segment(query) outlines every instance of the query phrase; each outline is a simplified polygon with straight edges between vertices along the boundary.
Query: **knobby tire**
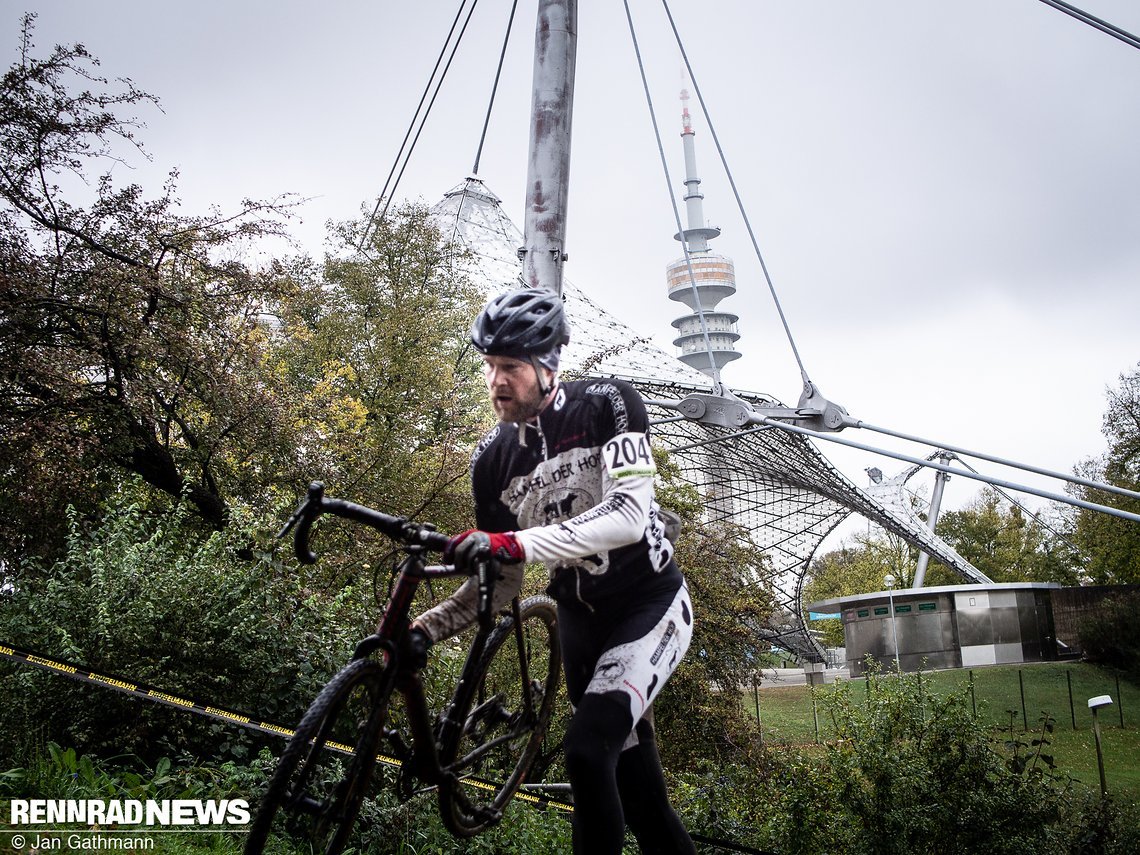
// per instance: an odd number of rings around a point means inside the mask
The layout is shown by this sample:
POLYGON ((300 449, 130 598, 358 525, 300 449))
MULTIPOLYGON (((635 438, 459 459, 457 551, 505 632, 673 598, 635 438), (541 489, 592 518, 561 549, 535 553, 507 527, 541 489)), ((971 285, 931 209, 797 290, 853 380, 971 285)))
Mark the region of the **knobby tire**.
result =
POLYGON ((281 756, 252 823, 244 851, 246 855, 260 855, 280 813, 307 825, 306 832, 317 840, 313 850, 336 855, 344 849, 374 770, 391 688, 385 666, 370 658, 353 660, 327 684, 309 708, 281 756), (354 750, 351 757, 344 757, 344 747, 354 750), (348 764, 342 774, 341 762, 348 764), (364 695, 352 696, 361 689, 364 695))

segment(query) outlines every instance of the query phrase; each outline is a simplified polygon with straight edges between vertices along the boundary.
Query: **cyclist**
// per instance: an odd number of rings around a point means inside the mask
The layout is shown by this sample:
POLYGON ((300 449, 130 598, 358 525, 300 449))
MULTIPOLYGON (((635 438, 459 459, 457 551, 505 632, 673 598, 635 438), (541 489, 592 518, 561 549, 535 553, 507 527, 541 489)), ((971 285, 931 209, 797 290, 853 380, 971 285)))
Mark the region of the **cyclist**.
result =
MULTIPOLYGON (((523 561, 543 561, 551 577, 548 592, 558 603, 558 623, 569 695, 574 711, 564 742, 566 767, 574 795, 574 850, 599 855, 620 852, 627 822, 644 852, 693 853, 696 849, 668 799, 654 735, 651 706, 689 645, 693 618, 689 595, 654 497, 655 466, 650 448, 646 410, 632 386, 616 380, 562 382, 557 375, 561 348, 570 338, 560 297, 544 290, 511 290, 490 300, 471 327, 471 342, 482 355, 489 397, 500 422, 477 446, 471 459, 476 528, 453 537, 444 558, 462 565, 486 549, 504 564, 495 603, 506 603, 521 584, 523 561)), ((413 645, 424 655, 431 643, 456 633, 475 620, 475 589, 470 579, 455 595, 419 617, 412 626, 413 645)))

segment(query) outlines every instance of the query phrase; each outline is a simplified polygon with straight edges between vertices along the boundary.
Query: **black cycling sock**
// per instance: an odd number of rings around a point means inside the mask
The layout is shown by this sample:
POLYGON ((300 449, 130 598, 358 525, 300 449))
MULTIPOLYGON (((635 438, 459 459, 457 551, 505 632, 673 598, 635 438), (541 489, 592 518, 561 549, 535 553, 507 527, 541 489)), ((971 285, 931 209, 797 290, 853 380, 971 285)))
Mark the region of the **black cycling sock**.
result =
POLYGON ((619 692, 603 694, 586 694, 579 703, 567 731, 564 743, 566 768, 574 796, 573 834, 574 852, 580 855, 619 855, 624 839, 625 820, 617 783, 618 758, 632 728, 632 719, 628 698, 619 692))
POLYGON ((621 753, 615 772, 625 819, 637 839, 641 852, 647 855, 695 855, 695 847, 679 817, 670 805, 651 723, 643 719, 637 724, 638 744, 621 753))

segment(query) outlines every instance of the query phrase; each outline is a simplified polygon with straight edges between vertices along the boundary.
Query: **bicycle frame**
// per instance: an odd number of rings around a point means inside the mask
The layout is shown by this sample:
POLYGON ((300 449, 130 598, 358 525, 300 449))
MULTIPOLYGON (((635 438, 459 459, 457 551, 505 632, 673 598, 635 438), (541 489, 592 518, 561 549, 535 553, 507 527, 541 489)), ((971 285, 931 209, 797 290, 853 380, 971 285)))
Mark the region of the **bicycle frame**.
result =
POLYGON ((453 694, 438 717, 429 706, 419 666, 411 657, 409 614, 422 581, 468 574, 453 566, 426 564, 426 552, 445 552, 450 540, 432 527, 341 500, 324 498, 322 485, 316 482, 280 534, 284 536, 295 525, 294 550, 301 563, 313 564, 317 557, 308 548, 310 526, 325 512, 365 524, 397 540, 404 553, 376 632, 357 643, 352 659, 325 687, 310 706, 281 757, 247 840, 246 853, 260 855, 279 809, 311 816, 317 835, 330 834, 326 855, 342 851, 372 774, 379 746, 387 743, 403 766, 397 788, 402 796, 411 796, 414 779, 437 789, 445 824, 459 837, 471 836, 497 821, 528 770, 549 719, 561 668, 554 604, 548 597, 511 598, 512 630, 491 613, 497 565, 486 553, 475 561, 472 576, 477 591, 477 628, 453 694), (312 775, 326 747, 347 751, 354 759, 339 782, 322 791, 326 779, 312 775), (403 698, 410 741, 387 724, 393 691, 403 698), (330 740, 337 719, 348 725, 352 746, 330 740), (365 702, 342 719, 349 696, 365 702), (501 777, 485 780, 477 776, 486 769, 501 777), (460 792, 464 780, 476 785, 474 791, 460 792), (544 665, 532 665, 532 650, 537 652, 544 665), (513 641, 517 651, 513 656, 505 647, 513 641), (516 663, 502 670, 495 664, 516 663))
MULTIPOLYGON (((400 563, 390 596, 376 633, 362 640, 355 649, 352 659, 360 659, 381 650, 389 667, 385 693, 394 688, 404 700, 412 741, 411 747, 404 745, 394 732, 386 730, 386 739, 403 763, 414 753, 416 760, 413 774, 425 784, 437 786, 448 781, 457 782, 463 777, 454 771, 470 765, 481 756, 511 738, 509 734, 498 737, 445 767, 439 761, 439 745, 465 723, 453 717, 455 701, 472 676, 494 624, 492 620, 481 620, 451 699, 440 717, 438 731, 432 724, 433 713, 428 703, 418 669, 407 668, 403 660, 403 643, 410 627, 408 617, 417 590, 424 580, 453 577, 467 574, 450 565, 426 565, 423 557, 424 548, 415 545, 405 547, 406 557, 400 563)), ((511 603, 525 714, 528 719, 534 716, 534 704, 519 608, 519 599, 516 594, 511 603)), ((489 601, 494 582, 493 562, 482 562, 474 575, 484 582, 489 601)))
MULTIPOLYGON (((385 689, 395 688, 404 700, 412 738, 412 749, 399 743, 391 732, 386 733, 387 740, 396 750, 402 763, 414 750, 417 760, 414 775, 426 784, 439 785, 455 774, 440 765, 438 749, 440 742, 463 724, 452 716, 455 698, 470 678, 493 628, 493 620, 481 620, 474 640, 469 649, 453 698, 440 718, 438 733, 432 725, 432 712, 428 704, 418 668, 408 668, 403 659, 403 649, 409 628, 408 615, 418 587, 424 580, 455 577, 466 573, 451 566, 426 565, 423 559, 423 548, 418 546, 405 547, 407 555, 398 568, 396 580, 376 633, 358 643, 352 658, 359 659, 381 650, 390 666, 387 673, 392 684, 385 689)), ((519 602, 517 596, 511 599, 518 642, 520 646, 520 666, 526 676, 526 664, 521 652, 522 637, 519 622, 519 602)), ((475 576, 486 577, 486 588, 493 589, 493 569, 490 562, 482 562, 475 576)), ((525 697, 528 716, 533 712, 533 700, 527 691, 525 697)), ((456 764, 460 766, 472 760, 474 755, 469 755, 456 764)), ((523 688, 530 688, 527 674, 523 688)))

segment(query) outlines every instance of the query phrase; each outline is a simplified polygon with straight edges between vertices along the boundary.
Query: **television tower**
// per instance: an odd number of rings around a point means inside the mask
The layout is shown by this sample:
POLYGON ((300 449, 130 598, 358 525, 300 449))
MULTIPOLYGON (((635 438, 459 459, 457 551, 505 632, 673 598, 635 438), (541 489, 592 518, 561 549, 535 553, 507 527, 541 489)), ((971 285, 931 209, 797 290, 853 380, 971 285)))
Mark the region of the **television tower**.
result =
POLYGON ((720 301, 736 292, 734 264, 730 258, 711 252, 708 241, 720 235, 720 229, 706 225, 703 213, 703 194, 699 191, 700 180, 697 176, 694 136, 688 106, 689 94, 687 89, 681 89, 683 129, 682 135, 686 169, 685 198, 688 227, 674 237, 688 248, 688 256, 671 262, 667 267, 668 298, 685 304, 692 312, 672 322, 679 333, 673 344, 681 350, 679 357, 685 363, 711 376, 729 362, 740 358, 734 344, 740 337, 737 331, 738 315, 714 311, 720 301), (701 313, 706 324, 702 328, 701 313))

